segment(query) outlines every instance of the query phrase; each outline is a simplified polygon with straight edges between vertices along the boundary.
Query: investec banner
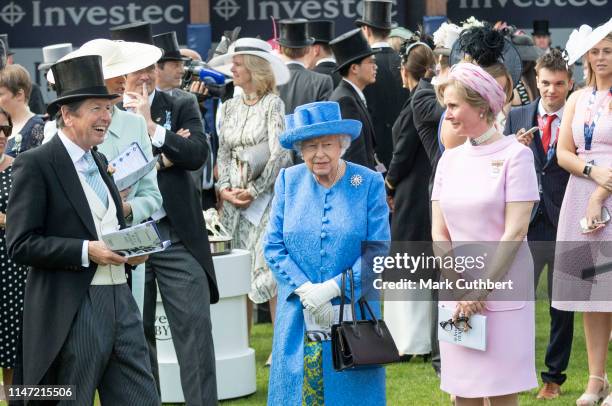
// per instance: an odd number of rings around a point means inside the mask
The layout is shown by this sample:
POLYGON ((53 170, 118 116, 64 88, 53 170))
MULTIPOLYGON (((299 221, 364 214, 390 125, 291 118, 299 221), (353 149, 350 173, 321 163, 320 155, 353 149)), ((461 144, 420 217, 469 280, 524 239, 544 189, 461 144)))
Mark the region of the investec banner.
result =
MULTIPOLYGON (((334 20, 337 36, 351 29, 355 28, 354 21, 362 15, 363 5, 363 0, 210 0, 210 12, 213 40, 217 40, 222 35, 223 31, 230 30, 237 26, 242 26, 241 36, 258 36, 265 40, 272 38, 273 32, 271 16, 277 19, 289 18, 324 19, 334 20)), ((401 24, 403 23, 405 0, 396 0, 394 4, 393 12, 394 20, 401 24)))
POLYGON ((43 0, 24 0, 12 1, 0 0, 0 32, 8 33, 11 48, 34 48, 54 43, 71 42, 76 46, 95 38, 109 38, 109 27, 143 20, 150 21, 153 25, 153 34, 176 30, 181 43, 185 43, 186 26, 189 21, 189 0, 149 0, 145 2, 134 0, 43 0))
POLYGON ((531 27, 533 20, 542 19, 549 20, 551 27, 565 28, 570 27, 577 27, 583 24, 598 25, 608 20, 612 14, 612 0, 449 0, 447 4, 447 15, 452 21, 457 22, 465 19, 471 16, 493 22, 502 20, 520 27, 531 27))

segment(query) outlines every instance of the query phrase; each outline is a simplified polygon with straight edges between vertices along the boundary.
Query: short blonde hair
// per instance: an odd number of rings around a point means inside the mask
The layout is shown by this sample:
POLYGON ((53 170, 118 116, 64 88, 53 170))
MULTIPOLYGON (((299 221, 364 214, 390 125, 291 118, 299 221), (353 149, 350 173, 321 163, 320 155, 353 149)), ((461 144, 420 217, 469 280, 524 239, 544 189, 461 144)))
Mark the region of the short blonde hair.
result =
POLYGON ((14 95, 18 94, 19 90, 23 90, 25 97, 25 101, 28 102, 32 88, 32 82, 28 72, 23 66, 16 64, 11 65, 7 65, 4 69, 0 70, 0 87, 5 87, 14 95))
POLYGON ((477 109, 484 109, 487 123, 491 125, 494 123, 496 118, 487 100, 486 100, 478 93, 458 80, 453 79, 449 79, 437 86, 436 93, 439 103, 444 105, 444 93, 447 88, 452 87, 456 90, 460 97, 469 105, 477 109))
POLYGON ((244 65, 250 73, 252 82, 255 87, 257 95, 261 97, 269 93, 276 93, 276 84, 274 75, 270 63, 262 58, 254 55, 244 54, 243 57, 244 65))

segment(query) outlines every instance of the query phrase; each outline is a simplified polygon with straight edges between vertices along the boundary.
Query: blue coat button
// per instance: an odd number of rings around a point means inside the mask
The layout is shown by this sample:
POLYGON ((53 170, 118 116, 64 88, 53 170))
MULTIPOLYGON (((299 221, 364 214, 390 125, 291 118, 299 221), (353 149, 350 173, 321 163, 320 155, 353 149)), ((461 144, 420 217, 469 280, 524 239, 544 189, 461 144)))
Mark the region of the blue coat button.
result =
POLYGON ((326 232, 321 232, 321 236, 322 240, 324 238, 326 238, 327 234, 326 232))
POLYGON ((324 272, 324 268, 322 267, 320 267, 320 272, 324 272))
POLYGON ((325 216, 323 218, 322 216, 322 221, 323 223, 327 223, 329 222, 329 218, 325 216))
POLYGON ((324 205, 324 209, 327 210, 329 210, 331 207, 331 205, 327 203, 324 205))
POLYGON ((321 249, 323 250, 320 250, 320 255, 323 256, 325 255, 325 250, 321 249))

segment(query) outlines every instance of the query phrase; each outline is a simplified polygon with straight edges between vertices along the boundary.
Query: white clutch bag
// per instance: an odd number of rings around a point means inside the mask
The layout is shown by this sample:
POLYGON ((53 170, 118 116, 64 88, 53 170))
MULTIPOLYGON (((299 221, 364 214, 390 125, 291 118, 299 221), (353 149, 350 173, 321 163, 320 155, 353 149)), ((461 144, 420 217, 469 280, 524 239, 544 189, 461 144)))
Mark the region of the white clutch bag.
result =
POLYGON ((440 305, 438 308, 438 340, 482 351, 486 351, 486 321, 487 317, 479 314, 475 314, 469 317, 468 323, 471 328, 464 332, 462 328, 458 328, 455 324, 451 323, 453 311, 453 309, 440 305))
POLYGON ((260 176, 264 169, 270 157, 270 152, 267 140, 265 141, 250 147, 245 148, 237 153, 237 158, 240 163, 242 175, 241 175, 245 184, 252 182, 260 176))

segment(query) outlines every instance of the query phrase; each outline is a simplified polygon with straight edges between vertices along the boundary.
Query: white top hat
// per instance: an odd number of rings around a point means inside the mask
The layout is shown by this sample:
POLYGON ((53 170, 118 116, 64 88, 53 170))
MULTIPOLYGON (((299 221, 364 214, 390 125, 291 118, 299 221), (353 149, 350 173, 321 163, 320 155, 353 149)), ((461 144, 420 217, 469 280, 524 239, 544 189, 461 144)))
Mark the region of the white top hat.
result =
MULTIPOLYGON (((76 51, 70 53, 61 58, 60 61, 86 55, 98 55, 102 57, 102 67, 105 80, 131 73, 155 64, 161 58, 163 51, 159 48, 149 44, 130 42, 116 41, 105 39, 95 39, 86 43, 76 51)), ((51 83, 55 83, 51 69, 47 74, 47 80, 51 83)))
POLYGON ((271 45, 262 40, 254 38, 242 38, 235 41, 229 48, 227 54, 222 55, 215 57, 209 61, 210 67, 223 73, 228 76, 232 76, 230 69, 232 64, 232 57, 236 55, 253 55, 264 59, 270 63, 277 85, 281 85, 287 83, 290 77, 290 73, 284 62, 277 56, 273 54, 271 45))
POLYGON ((38 66, 38 70, 45 70, 58 61, 64 56, 68 54, 73 51, 72 43, 61 43, 59 44, 55 44, 43 47, 42 49, 43 57, 43 62, 38 66))
POLYGON ((593 29, 588 25, 582 25, 578 30, 574 29, 569 38, 566 44, 566 50, 569 57, 568 64, 572 65, 593 47, 602 40, 610 33, 612 32, 612 17, 610 20, 594 29, 593 29))

